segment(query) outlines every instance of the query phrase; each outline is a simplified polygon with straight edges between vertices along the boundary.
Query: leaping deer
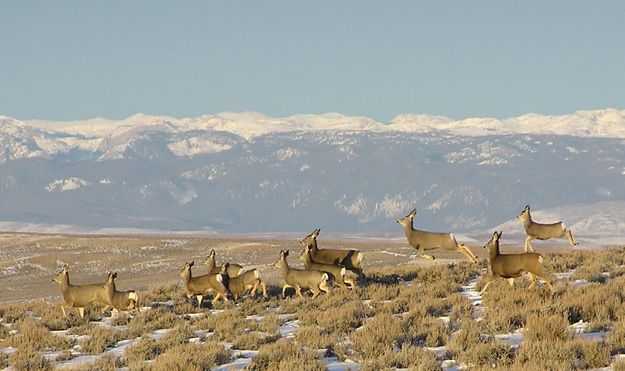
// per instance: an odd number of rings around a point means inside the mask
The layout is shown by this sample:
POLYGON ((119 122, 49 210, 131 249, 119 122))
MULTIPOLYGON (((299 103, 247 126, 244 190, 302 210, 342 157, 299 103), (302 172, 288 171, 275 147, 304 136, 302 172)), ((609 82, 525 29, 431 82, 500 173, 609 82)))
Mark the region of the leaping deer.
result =
POLYGON ((525 240, 524 248, 526 252, 533 252, 535 251, 530 242, 535 239, 541 240, 545 240, 553 238, 561 238, 565 236, 567 237, 571 246, 579 245, 578 243, 574 238, 570 229, 567 229, 564 223, 560 222, 548 224, 542 224, 534 222, 531 217, 529 204, 517 216, 518 219, 522 220, 527 236, 525 240))
POLYGON ((552 292, 554 292, 550 277, 543 269, 543 259, 542 255, 532 252, 517 254, 501 254, 499 248, 499 242, 503 232, 494 232, 488 243, 483 247, 489 250, 489 272, 485 286, 481 289, 483 294, 491 282, 498 278, 502 278, 507 279, 511 287, 515 284, 513 279, 527 273, 532 281, 529 288, 535 287, 537 278, 544 280, 552 292))
POLYGON ((431 232, 419 230, 413 228, 413 219, 416 214, 416 209, 413 209, 408 215, 396 221, 396 222, 404 227, 404 231, 409 244, 412 247, 419 250, 420 256, 429 259, 434 259, 434 257, 425 254, 425 250, 431 250, 440 249, 450 251, 454 251, 462 253, 474 263, 477 263, 477 258, 465 244, 459 244, 452 233, 445 233, 431 232))

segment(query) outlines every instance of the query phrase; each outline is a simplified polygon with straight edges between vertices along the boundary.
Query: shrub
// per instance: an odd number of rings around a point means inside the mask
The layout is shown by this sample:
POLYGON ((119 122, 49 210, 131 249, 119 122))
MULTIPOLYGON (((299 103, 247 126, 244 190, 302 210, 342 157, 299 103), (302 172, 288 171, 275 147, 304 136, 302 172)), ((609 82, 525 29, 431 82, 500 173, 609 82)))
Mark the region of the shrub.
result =
POLYGON ((18 333, 8 337, 6 340, 6 345, 18 348, 31 349, 36 351, 45 350, 60 350, 67 349, 71 346, 71 342, 66 338, 50 333, 49 330, 41 325, 32 318, 27 317, 19 320, 14 324, 18 331, 18 333))
POLYGON ((154 366, 156 370, 207 370, 230 361, 230 352, 215 342, 209 342, 205 343, 191 343, 178 345, 173 347, 163 354, 156 357, 154 366))
POLYGON ((322 363, 312 352, 303 350, 296 345, 286 340, 281 340, 274 343, 265 345, 260 348, 256 357, 253 358, 248 368, 250 371, 259 370, 272 370, 287 371, 291 370, 314 371, 319 371, 327 369, 322 363))
POLYGON ((9 362, 15 369, 19 371, 26 370, 52 370, 53 366, 52 363, 39 353, 38 350, 32 347, 23 347, 17 349, 9 358, 9 362))

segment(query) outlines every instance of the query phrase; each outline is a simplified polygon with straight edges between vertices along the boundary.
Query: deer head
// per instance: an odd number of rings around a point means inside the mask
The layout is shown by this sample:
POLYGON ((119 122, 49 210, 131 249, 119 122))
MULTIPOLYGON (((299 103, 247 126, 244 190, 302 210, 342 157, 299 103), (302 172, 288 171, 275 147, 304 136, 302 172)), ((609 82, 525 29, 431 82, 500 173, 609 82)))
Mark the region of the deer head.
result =
POLYGON ((416 214, 416 209, 413 209, 409 214, 402 218, 396 221, 396 223, 400 224, 405 227, 408 226, 412 226, 412 222, 414 217, 416 214))
POLYGON ((60 284, 65 280, 65 278, 68 274, 68 264, 65 264, 61 271, 52 279, 52 281, 57 283, 60 284))
POLYGON ((492 236, 490 240, 483 247, 489 250, 489 251, 493 251, 493 248, 498 248, 499 242, 500 238, 501 240, 502 232, 499 232, 495 231, 492 236))
POLYGON ((320 229, 317 229, 303 239, 299 241, 300 244, 305 247, 308 246, 310 246, 318 236, 320 232, 320 229))
POLYGON ((530 214, 530 207, 531 206, 527 205, 526 206, 517 216, 518 219, 524 220, 528 218, 530 214))

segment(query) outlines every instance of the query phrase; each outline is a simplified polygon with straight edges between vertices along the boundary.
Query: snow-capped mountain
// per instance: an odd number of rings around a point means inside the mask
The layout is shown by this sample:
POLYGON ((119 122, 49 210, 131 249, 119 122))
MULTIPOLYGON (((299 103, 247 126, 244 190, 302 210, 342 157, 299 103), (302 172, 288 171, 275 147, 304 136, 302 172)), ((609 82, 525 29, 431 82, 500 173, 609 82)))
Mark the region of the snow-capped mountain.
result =
POLYGON ((591 213, 599 207, 625 201, 625 111, 606 109, 559 116, 527 115, 502 120, 486 118, 457 120, 427 115, 399 115, 387 124, 364 117, 352 117, 334 113, 273 118, 259 113, 223 113, 182 119, 163 116, 135 115, 123 120, 96 119, 70 122, 22 121, 0 115, 0 221, 38 225, 75 225, 88 230, 108 228, 245 232, 306 231, 315 227, 344 232, 401 232, 394 221, 414 207, 418 210, 415 227, 463 232, 484 231, 510 220, 529 202, 535 210, 563 210, 560 218, 572 220, 566 223, 591 235, 593 230, 623 234, 617 211, 591 213), (573 203, 586 212, 572 219, 573 203))

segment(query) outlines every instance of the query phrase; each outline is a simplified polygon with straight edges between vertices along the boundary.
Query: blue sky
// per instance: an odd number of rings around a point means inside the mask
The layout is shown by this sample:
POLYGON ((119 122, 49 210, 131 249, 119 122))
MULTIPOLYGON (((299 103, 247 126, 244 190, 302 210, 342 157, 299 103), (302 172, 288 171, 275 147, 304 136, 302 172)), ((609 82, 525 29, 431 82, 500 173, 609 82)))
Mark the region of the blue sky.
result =
POLYGON ((259 111, 272 116, 330 112, 368 116, 385 123, 399 113, 428 113, 458 118, 485 116, 503 118, 527 113, 560 114, 582 109, 625 108, 625 2, 615 1, 314 1, 183 1, 0 1, 0 114, 25 119, 71 120, 95 117, 122 118, 138 112, 186 117, 225 111, 259 111))

